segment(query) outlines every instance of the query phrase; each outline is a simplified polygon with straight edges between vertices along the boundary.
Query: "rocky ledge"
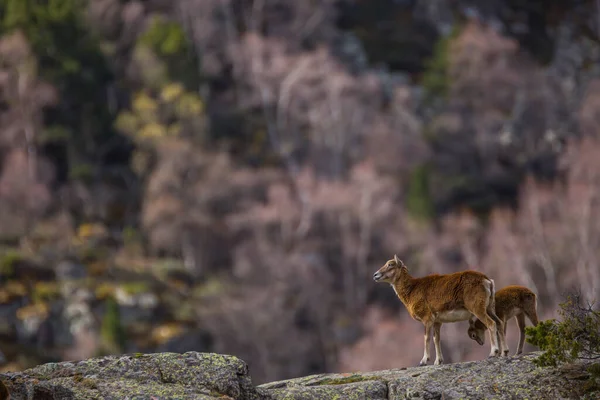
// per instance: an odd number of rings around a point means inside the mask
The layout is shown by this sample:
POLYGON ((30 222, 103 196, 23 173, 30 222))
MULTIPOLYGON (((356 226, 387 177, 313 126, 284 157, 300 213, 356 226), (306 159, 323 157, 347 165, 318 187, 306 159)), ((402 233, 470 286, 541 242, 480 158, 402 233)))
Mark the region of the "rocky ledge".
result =
POLYGON ((97 399, 188 399, 192 400, 229 399, 241 400, 348 399, 564 399, 600 398, 600 392, 590 392, 599 386, 587 371, 591 363, 582 361, 573 365, 557 368, 538 368, 532 362, 536 353, 516 357, 500 358, 436 366, 405 368, 381 371, 317 375, 253 386, 246 362, 235 357, 209 353, 188 352, 183 354, 175 353, 135 354, 97 358, 75 362, 50 363, 20 372, 0 374, 2 380, 11 392, 11 400, 30 399, 40 400, 97 399))

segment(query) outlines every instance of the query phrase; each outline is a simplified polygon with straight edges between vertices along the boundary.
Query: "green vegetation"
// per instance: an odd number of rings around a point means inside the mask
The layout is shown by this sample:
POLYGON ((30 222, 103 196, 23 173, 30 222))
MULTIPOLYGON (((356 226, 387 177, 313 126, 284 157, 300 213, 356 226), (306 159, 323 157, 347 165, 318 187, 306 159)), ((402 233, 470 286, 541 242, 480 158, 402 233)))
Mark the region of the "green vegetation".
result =
POLYGON ((142 179, 151 168, 154 147, 165 140, 181 138, 192 138, 202 142, 206 137, 206 117, 204 113, 205 105, 197 90, 200 82, 198 60, 181 26, 159 15, 154 15, 148 27, 137 40, 133 53, 133 61, 144 84, 132 96, 130 110, 125 110, 119 113, 114 123, 116 130, 130 137, 138 146, 131 161, 131 167, 142 179))
POLYGON ((119 354, 124 351, 126 342, 126 334, 121 323, 119 305, 113 297, 109 296, 105 301, 106 309, 101 326, 101 337, 102 343, 101 350, 101 355, 108 354, 119 354))
POLYGON ((201 141, 205 138, 205 130, 206 118, 204 114, 204 103, 198 94, 187 90, 178 82, 167 81, 157 90, 147 90, 136 93, 133 99, 131 110, 120 113, 115 123, 117 130, 131 137, 141 147, 136 152, 132 164, 133 169, 140 175, 147 171, 150 155, 143 148, 150 147, 167 139, 191 137, 201 141))
POLYGON ((537 327, 527 327, 526 332, 528 342, 540 348, 544 352, 536 362, 541 366, 555 366, 562 363, 568 363, 580 358, 600 359, 600 311, 594 309, 592 305, 582 306, 580 296, 575 294, 570 294, 560 306, 559 314, 562 318, 562 322, 555 319, 540 322, 537 327))
MULTIPOLYGON (((559 314, 563 320, 550 319, 546 321, 542 321, 535 327, 526 327, 527 341, 543 350, 543 354, 534 361, 538 366, 555 366, 565 363, 570 363, 578 359, 600 359, 600 311, 593 308, 593 305, 582 306, 579 294, 570 294, 560 306, 559 314)), ((594 363, 587 369, 591 377, 586 384, 586 391, 600 391, 600 363, 594 363)))
POLYGON ((15 269, 17 265, 25 260, 25 258, 19 251, 15 250, 7 250, 0 258, 0 274, 5 278, 9 278, 15 275, 15 269))
POLYGON ((123 236, 123 241, 126 246, 131 245, 136 245, 142 238, 142 236, 138 230, 134 227, 130 226, 126 226, 123 230, 122 234, 123 236))
POLYGON ((585 390, 587 394, 593 393, 600 392, 600 361, 599 363, 595 363, 588 367, 587 371, 590 375, 590 377, 585 384, 585 390))
MULTIPOLYGON (((141 257, 143 254, 143 235, 134 227, 130 226, 126 226, 123 230, 122 234, 123 240, 123 249, 126 254, 133 257, 141 257)), ((140 172, 144 171, 142 169, 140 172)))
POLYGON ((187 40, 182 28, 178 23, 171 21, 166 21, 161 15, 155 15, 152 20, 150 26, 146 32, 140 37, 139 42, 150 47, 161 56, 170 56, 179 54, 187 50, 187 40))
POLYGON ((197 306, 191 302, 183 302, 174 310, 173 314, 174 320, 180 322, 190 322, 194 321, 197 316, 197 306))
POLYGON ((425 70, 421 79, 421 83, 426 93, 427 98, 430 100, 437 98, 445 98, 449 91, 451 84, 451 80, 449 74, 451 47, 452 40, 456 38, 460 32, 461 28, 458 24, 455 24, 450 34, 446 36, 441 37, 435 44, 432 56, 425 62, 425 70))
POLYGON ((58 283, 54 282, 36 282, 33 287, 31 296, 35 303, 40 303, 49 301, 60 297, 60 289, 58 283))
POLYGON ((194 287, 193 292, 193 296, 199 298, 205 298, 214 297, 222 294, 227 291, 227 286, 225 278, 216 276, 211 276, 206 281, 201 284, 194 287))
POLYGON ((149 292, 150 290, 150 283, 143 281, 134 281, 130 282, 125 282, 121 283, 120 287, 122 288, 124 292, 130 295, 134 295, 149 292))
MULTIPOLYGON (((96 149, 103 148, 106 156, 123 144, 123 139, 115 139, 116 132, 113 128, 113 118, 108 108, 107 89, 114 84, 115 78, 101 50, 99 42, 89 29, 84 18, 86 2, 81 0, 0 0, 0 35, 18 30, 24 33, 32 48, 33 54, 37 62, 40 78, 52 84, 59 92, 59 103, 45 112, 44 119, 45 130, 40 134, 38 140, 45 145, 52 145, 55 154, 62 154, 67 158, 66 173, 58 179, 91 179, 92 166, 105 164, 108 160, 99 158, 96 149)), ((116 159, 110 162, 121 163, 126 160, 116 159)))
POLYGON ((69 174, 69 178, 72 180, 77 180, 88 183, 92 181, 93 177, 93 166, 89 164, 85 163, 74 164, 70 169, 69 174))
MULTIPOLYGON (((168 20, 160 15, 154 15, 148 28, 138 39, 137 46, 138 56, 142 56, 141 52, 149 49, 158 60, 162 65, 157 66, 158 70, 166 74, 165 78, 179 81, 189 90, 197 89, 199 72, 199 60, 180 24, 176 22, 168 20)), ((146 53, 144 57, 153 57, 146 53)))
POLYGON ((102 300, 104 300, 108 298, 113 296, 115 291, 115 287, 113 283, 105 282, 100 282, 94 289, 94 293, 97 299, 102 300))
POLYGON ((109 254, 108 249, 100 246, 88 245, 84 244, 80 249, 78 254, 80 259, 82 263, 86 264, 90 264, 106 260, 109 254))
POLYGON ((420 219, 428 219, 432 217, 434 213, 433 201, 430 193, 429 184, 430 169, 428 165, 424 164, 416 167, 412 172, 410 176, 409 186, 408 186, 406 203, 409 213, 413 216, 420 219))
POLYGON ((180 259, 174 258, 161 258, 152 263, 151 269, 155 275, 161 279, 167 279, 170 273, 179 273, 177 272, 185 273, 186 269, 183 263, 180 259))
MULTIPOLYGON (((98 78, 108 72, 96 42, 92 36, 88 33, 83 20, 83 14, 85 2, 80 0, 50 0, 46 1, 32 0, 0 0, 0 9, 4 9, 5 13, 0 25, 0 33, 10 32, 19 29, 26 35, 40 61, 40 69, 46 78, 54 82, 67 81, 72 83, 87 84, 79 89, 83 90, 101 82, 94 82, 94 78, 98 78), (85 69, 87 73, 94 72, 95 76, 87 76, 80 73, 85 69)), ((77 89, 73 86, 68 89, 77 89)))

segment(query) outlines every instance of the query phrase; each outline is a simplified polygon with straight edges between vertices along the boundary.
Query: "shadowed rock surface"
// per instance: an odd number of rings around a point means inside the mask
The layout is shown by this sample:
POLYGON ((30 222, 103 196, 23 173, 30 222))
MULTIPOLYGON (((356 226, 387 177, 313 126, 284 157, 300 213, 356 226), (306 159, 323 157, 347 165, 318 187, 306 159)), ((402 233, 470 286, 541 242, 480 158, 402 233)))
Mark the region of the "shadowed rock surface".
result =
POLYGON ((537 353, 521 356, 435 366, 405 368, 381 371, 315 375, 253 386, 247 364, 236 357, 209 353, 188 352, 183 354, 173 353, 139 354, 98 358, 75 362, 50 363, 20 372, 3 374, 2 379, 11 391, 13 399, 214 399, 258 400, 335 399, 517 399, 597 399, 600 393, 585 393, 590 379, 587 369, 590 363, 584 362, 557 368, 538 368, 532 362, 537 353))

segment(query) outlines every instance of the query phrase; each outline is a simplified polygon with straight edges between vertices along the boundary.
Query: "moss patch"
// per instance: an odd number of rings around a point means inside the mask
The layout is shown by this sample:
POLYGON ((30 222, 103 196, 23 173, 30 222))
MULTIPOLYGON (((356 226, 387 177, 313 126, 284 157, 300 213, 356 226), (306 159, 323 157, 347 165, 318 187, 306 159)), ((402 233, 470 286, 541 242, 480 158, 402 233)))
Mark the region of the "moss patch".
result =
POLYGON ((375 380, 379 380, 379 378, 375 376, 367 376, 359 374, 351 374, 351 375, 344 377, 345 376, 339 377, 325 378, 317 383, 317 385, 340 385, 358 382, 368 381, 375 380))

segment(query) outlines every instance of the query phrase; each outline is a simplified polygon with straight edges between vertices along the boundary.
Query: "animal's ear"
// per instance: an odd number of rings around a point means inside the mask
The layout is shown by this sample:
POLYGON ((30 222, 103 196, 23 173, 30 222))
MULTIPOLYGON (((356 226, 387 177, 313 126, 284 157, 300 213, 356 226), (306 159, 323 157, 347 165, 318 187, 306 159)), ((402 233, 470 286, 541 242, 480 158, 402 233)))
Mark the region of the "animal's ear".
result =
POLYGON ((394 260, 398 266, 404 266, 404 263, 400 260, 396 254, 394 256, 394 260))

